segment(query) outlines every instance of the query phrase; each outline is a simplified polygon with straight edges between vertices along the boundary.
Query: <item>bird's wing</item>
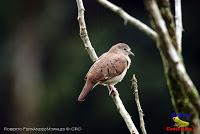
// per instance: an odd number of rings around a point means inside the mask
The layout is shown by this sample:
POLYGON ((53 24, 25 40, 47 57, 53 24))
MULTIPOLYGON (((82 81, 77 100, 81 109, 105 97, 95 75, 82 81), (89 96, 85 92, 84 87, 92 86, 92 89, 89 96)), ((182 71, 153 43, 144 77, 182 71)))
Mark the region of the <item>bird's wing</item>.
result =
POLYGON ((88 72, 87 77, 88 78, 94 82, 94 83, 107 81, 108 80, 112 78, 121 74, 128 65, 128 62, 126 58, 122 55, 111 53, 105 53, 94 63, 88 72))
POLYGON ((100 59, 107 59, 105 58, 104 57, 109 54, 107 52, 103 54, 97 59, 98 60, 94 62, 94 63, 90 68, 88 72, 85 77, 85 80, 87 80, 88 75, 93 71, 95 70, 93 68, 97 69, 96 68, 97 64, 100 64, 97 62, 101 61, 99 62, 103 61, 100 59))

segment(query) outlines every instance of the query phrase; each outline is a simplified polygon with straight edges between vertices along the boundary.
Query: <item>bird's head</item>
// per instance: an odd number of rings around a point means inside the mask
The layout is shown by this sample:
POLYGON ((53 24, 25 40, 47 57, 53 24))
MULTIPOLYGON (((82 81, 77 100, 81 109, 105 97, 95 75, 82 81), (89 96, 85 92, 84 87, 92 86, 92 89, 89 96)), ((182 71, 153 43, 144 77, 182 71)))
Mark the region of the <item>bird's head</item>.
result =
POLYGON ((119 43, 111 47, 109 51, 115 53, 123 53, 123 54, 128 56, 129 55, 133 55, 134 57, 134 55, 133 51, 132 53, 130 48, 127 44, 123 43, 119 43))

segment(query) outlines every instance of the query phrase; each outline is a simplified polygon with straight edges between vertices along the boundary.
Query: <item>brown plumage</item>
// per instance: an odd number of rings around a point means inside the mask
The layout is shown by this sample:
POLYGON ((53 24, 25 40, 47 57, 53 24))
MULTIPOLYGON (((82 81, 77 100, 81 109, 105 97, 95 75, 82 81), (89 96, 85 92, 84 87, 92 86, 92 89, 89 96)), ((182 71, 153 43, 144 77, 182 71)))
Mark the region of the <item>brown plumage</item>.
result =
POLYGON ((130 54, 134 55, 130 50, 129 46, 124 43, 119 43, 111 47, 109 51, 105 53, 101 56, 99 58, 91 67, 88 72, 85 79, 86 79, 86 82, 84 87, 79 96, 78 101, 84 101, 84 100, 87 95, 94 87, 94 86, 98 84, 107 85, 107 84, 114 87, 114 85, 121 81, 124 77, 128 68, 129 68, 131 61, 128 55, 130 54))

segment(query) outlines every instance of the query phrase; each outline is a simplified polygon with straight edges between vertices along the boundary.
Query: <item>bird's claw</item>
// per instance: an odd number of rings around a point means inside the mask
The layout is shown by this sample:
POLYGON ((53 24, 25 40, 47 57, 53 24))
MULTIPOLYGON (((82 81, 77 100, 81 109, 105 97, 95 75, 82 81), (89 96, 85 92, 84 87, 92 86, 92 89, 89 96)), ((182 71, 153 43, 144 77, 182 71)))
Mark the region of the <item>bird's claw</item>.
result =
POLYGON ((110 91, 109 89, 109 95, 116 96, 114 95, 119 95, 118 91, 117 90, 114 86, 109 86, 110 91))

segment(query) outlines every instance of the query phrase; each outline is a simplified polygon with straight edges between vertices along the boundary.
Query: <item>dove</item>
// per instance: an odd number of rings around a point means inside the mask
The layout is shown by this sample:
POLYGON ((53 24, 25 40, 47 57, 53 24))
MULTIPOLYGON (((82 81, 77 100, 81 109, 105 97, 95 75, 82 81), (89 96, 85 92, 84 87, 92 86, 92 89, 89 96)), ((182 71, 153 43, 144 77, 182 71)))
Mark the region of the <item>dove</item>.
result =
POLYGON ((112 46, 109 50, 110 51, 106 52, 100 56, 96 62, 94 62, 94 63, 89 70, 85 78, 86 81, 84 86, 78 98, 78 101, 84 101, 89 92, 97 85, 109 86, 109 94, 118 94, 117 90, 116 90, 115 86, 117 83, 122 81, 126 73, 129 68, 131 63, 131 58, 130 60, 129 55, 133 55, 134 57, 134 53, 133 53, 128 45, 124 43, 116 43, 118 44, 112 46))

